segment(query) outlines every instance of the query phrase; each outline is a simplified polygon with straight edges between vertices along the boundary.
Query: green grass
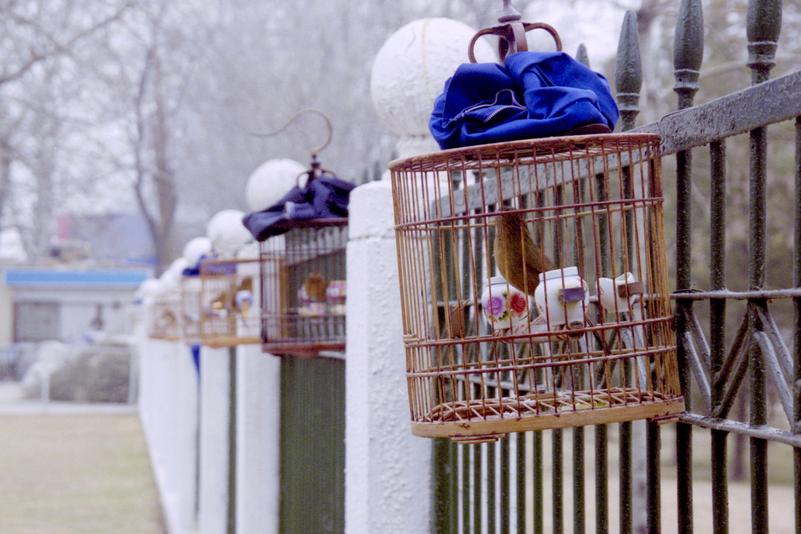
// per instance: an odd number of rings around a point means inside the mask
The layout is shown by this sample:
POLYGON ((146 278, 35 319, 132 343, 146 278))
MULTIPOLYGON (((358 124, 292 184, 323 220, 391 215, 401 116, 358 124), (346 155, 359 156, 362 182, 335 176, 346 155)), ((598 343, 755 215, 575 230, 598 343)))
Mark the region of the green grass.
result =
POLYGON ((157 494, 139 420, 135 415, 26 415, 22 416, 0 416, 0 531, 4 534, 159 534, 164 532, 157 494))

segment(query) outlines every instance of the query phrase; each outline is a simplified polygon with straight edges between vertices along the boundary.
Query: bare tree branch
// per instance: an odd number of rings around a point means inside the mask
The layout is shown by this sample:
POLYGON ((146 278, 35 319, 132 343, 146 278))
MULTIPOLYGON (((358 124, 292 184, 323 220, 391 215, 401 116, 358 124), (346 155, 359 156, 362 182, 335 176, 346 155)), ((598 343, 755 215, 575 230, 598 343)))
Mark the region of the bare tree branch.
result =
POLYGON ((113 14, 82 30, 62 43, 35 21, 14 13, 11 11, 2 13, 3 16, 7 16, 21 25, 28 26, 36 31, 50 43, 48 47, 39 51, 32 49, 26 60, 16 67, 0 75, 0 86, 20 78, 35 66, 43 61, 55 56, 69 53, 72 48, 81 41, 120 19, 127 10, 132 6, 132 2, 126 2, 117 10, 113 14))

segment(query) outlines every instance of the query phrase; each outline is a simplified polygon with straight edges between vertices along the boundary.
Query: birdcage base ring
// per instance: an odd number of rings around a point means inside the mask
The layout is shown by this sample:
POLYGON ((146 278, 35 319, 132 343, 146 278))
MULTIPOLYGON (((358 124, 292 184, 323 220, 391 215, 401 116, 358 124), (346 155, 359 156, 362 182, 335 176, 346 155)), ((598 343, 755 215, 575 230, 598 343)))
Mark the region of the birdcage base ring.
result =
POLYGON ((305 343, 262 343, 262 352, 280 356, 290 356, 302 358, 312 358, 317 356, 323 352, 345 352, 345 342, 332 342, 328 343, 317 343, 313 344, 305 343))
POLYGON ((216 349, 244 345, 257 345, 261 343, 261 338, 258 336, 216 336, 212 337, 201 337, 201 343, 205 346, 216 349))
MULTIPOLYGON (((509 433, 608 424, 647 419, 666 419, 685 411, 683 397, 663 398, 656 397, 651 400, 644 400, 635 404, 624 404, 599 407, 587 407, 548 413, 539 413, 522 411, 516 414, 494 415, 478 418, 447 421, 412 422, 412 433, 417 436, 431 438, 450 438, 458 442, 470 442, 474 439, 485 441, 493 436, 499 437, 509 433)), ((521 399, 521 405, 526 401, 521 399)))

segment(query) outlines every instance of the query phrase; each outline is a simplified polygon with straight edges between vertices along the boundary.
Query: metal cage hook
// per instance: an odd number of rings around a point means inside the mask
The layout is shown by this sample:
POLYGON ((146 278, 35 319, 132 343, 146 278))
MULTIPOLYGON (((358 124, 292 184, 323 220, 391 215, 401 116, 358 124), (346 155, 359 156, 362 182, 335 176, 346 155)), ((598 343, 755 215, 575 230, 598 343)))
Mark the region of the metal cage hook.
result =
POLYGON ((312 161, 317 160, 317 155, 329 145, 333 136, 333 128, 330 120, 326 114, 319 110, 312 108, 306 108, 297 112, 282 126, 277 130, 267 133, 252 133, 255 137, 268 138, 279 134, 284 131, 301 116, 305 114, 313 114, 318 116, 323 119, 327 132, 327 136, 325 140, 321 145, 311 147, 307 150, 310 152, 312 161))
POLYGON ((476 63, 474 48, 477 41, 484 36, 493 35, 498 37, 498 48, 500 60, 503 61, 509 54, 528 50, 526 36, 527 32, 539 29, 547 31, 554 39, 557 51, 562 51, 562 43, 558 32, 551 26, 545 23, 531 23, 522 21, 522 15, 512 5, 511 0, 503 0, 503 6, 498 21, 500 25, 482 29, 473 36, 468 46, 468 56, 471 63, 476 63))

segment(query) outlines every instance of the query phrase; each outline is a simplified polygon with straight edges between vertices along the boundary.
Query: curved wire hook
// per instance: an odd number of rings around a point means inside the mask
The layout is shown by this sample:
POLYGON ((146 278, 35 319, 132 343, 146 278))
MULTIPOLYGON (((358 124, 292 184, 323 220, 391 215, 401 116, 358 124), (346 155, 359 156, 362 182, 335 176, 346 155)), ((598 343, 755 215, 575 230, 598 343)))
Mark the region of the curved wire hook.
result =
POLYGON ((327 132, 327 136, 325 142, 319 146, 311 147, 308 149, 313 158, 330 144, 333 134, 333 129, 330 119, 322 111, 312 108, 307 108, 299 111, 292 116, 283 126, 276 130, 268 133, 250 133, 256 137, 267 138, 277 135, 284 131, 295 121, 302 115, 310 113, 318 116, 323 119, 327 132))

